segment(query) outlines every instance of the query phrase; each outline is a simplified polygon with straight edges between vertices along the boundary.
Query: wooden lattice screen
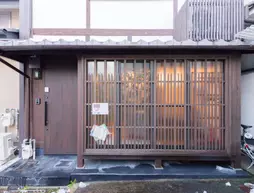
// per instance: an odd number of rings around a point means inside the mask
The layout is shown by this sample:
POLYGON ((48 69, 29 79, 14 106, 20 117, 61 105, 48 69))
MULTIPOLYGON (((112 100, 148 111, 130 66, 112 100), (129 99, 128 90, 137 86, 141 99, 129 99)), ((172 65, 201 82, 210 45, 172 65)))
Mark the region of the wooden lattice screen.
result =
POLYGON ((86 116, 84 125, 86 134, 84 149, 152 149, 189 150, 225 150, 225 142, 226 138, 225 131, 225 85, 224 60, 209 60, 175 59, 141 60, 124 59, 122 60, 87 60, 85 64, 85 83, 84 109, 86 116), (105 142, 95 142, 89 134, 94 124, 99 125, 105 123, 112 134, 108 136, 105 142), (92 115, 91 110, 92 103, 109 103, 109 115, 92 115))

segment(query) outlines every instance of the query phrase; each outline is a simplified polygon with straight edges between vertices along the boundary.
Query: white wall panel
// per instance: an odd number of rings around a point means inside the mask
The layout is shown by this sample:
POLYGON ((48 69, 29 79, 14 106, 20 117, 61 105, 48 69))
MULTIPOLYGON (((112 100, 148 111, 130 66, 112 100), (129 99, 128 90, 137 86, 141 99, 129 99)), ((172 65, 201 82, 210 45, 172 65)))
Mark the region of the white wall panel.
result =
POLYGON ((86 1, 84 0, 33 0, 33 28, 85 28, 86 26, 86 1))
POLYGON ((133 1, 129 0, 91 0, 91 28, 128 29, 169 29, 173 28, 173 0, 146 0, 148 1, 141 0, 137 0, 133 1))

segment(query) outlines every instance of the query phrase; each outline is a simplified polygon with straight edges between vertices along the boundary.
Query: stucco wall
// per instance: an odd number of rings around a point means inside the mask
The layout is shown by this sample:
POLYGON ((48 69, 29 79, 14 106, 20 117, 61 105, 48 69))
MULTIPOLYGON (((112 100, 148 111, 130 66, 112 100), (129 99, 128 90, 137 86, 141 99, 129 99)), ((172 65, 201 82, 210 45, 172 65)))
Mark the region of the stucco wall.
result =
MULTIPOLYGON (((254 72, 250 73, 241 75, 241 122, 242 124, 251 125, 254 127, 254 87, 254 72)), ((251 133, 254 135, 254 128, 251 133)))
MULTIPOLYGON (((4 112, 4 108, 19 108, 19 74, 8 67, 1 63, 0 64, 0 90, 1 88, 0 97, 0 114, 4 112)), ((5 58, 4 59, 6 60, 14 66, 18 68, 19 68, 19 63, 15 61, 5 58)), ((15 128, 11 128, 8 132, 13 132, 15 136, 16 134, 16 130, 15 128)), ((5 130, 4 129, 1 123, 0 126, 0 132, 2 132, 5 130)))

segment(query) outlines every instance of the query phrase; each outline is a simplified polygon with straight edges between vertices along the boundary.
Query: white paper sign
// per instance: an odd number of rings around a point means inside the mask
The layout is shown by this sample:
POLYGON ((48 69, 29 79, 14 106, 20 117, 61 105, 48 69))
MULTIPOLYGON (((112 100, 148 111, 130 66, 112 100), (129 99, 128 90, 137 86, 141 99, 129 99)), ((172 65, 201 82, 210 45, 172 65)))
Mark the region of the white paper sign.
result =
POLYGON ((108 113, 108 103, 92 103, 92 114, 95 115, 108 115, 109 111, 108 113))

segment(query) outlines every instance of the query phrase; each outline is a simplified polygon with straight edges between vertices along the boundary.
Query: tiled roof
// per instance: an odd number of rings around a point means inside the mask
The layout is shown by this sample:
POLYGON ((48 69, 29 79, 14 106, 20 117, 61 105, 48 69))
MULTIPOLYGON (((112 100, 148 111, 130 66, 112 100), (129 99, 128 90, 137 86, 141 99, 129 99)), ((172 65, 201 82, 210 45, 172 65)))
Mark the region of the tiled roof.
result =
POLYGON ((252 26, 248 27, 242 31, 238 32, 235 36, 236 38, 241 39, 245 41, 254 41, 254 25, 250 25, 252 26))
POLYGON ((70 49, 74 49, 97 48, 154 48, 168 48, 172 49, 189 48, 207 48, 214 49, 218 48, 227 49, 247 49, 251 47, 251 44, 247 44, 240 40, 234 40, 229 42, 222 40, 214 41, 214 42, 206 40, 198 41, 200 42, 195 42, 191 40, 181 41, 177 41, 173 40, 164 42, 164 41, 157 40, 149 42, 141 40, 136 42, 132 42, 125 40, 120 42, 116 42, 111 40, 101 42, 93 40, 89 41, 78 40, 72 41, 67 41, 63 39, 59 39, 58 41, 52 41, 46 40, 38 41, 30 39, 28 40, 12 40, 0 41, 0 50, 29 50, 58 49, 63 49, 61 48, 70 49))

